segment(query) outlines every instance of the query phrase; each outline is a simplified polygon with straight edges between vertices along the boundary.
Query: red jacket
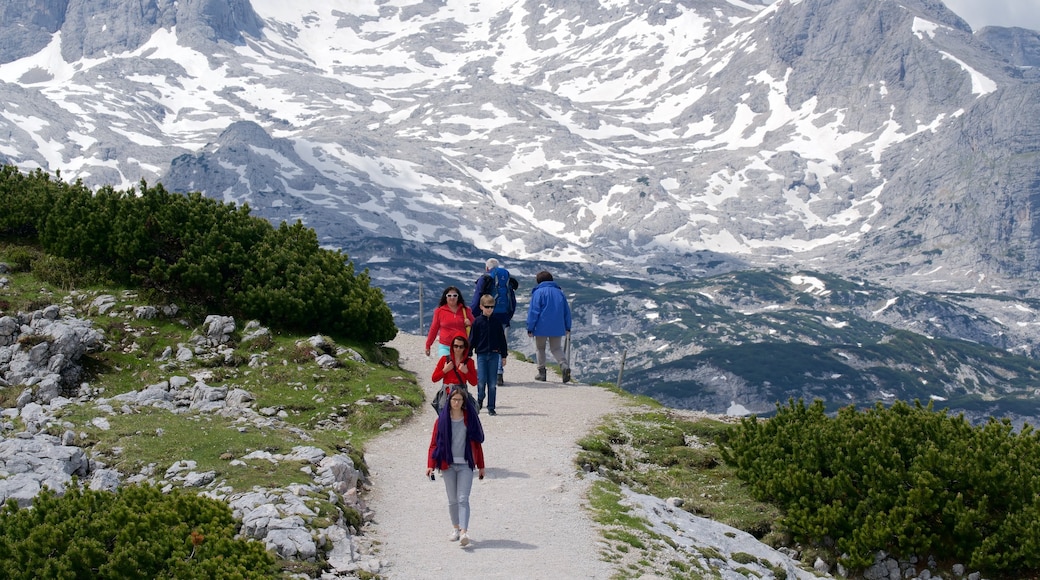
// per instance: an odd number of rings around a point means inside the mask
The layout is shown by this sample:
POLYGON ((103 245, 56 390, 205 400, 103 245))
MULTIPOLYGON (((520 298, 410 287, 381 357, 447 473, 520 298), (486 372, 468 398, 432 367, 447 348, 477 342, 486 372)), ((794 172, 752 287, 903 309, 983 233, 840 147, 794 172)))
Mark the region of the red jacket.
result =
MULTIPOLYGON (((432 432, 430 446, 428 452, 427 463, 427 467, 443 470, 449 469, 450 465, 446 460, 441 460, 440 465, 436 465, 433 456, 438 434, 438 425, 439 421, 435 421, 432 432)), ((481 444, 470 439, 469 442, 474 462, 477 469, 485 469, 485 464, 481 444)), ((468 416, 464 415, 464 422, 468 416)))
POLYGON ((456 311, 452 312, 446 304, 435 309, 426 342, 426 349, 430 349, 436 336, 440 344, 450 345, 453 338, 459 335, 468 336, 468 327, 475 317, 466 305, 460 303, 456 311))
POLYGON ((447 385, 460 385, 465 386, 465 383, 475 386, 478 378, 476 366, 476 362, 471 358, 464 359, 467 369, 465 373, 457 369, 457 367, 447 371, 443 370, 450 357, 454 361, 454 352, 447 356, 442 356, 436 365, 431 377, 434 382, 438 382, 443 381, 445 388, 451 388, 447 385), (463 380, 461 384, 459 380, 460 375, 463 380))

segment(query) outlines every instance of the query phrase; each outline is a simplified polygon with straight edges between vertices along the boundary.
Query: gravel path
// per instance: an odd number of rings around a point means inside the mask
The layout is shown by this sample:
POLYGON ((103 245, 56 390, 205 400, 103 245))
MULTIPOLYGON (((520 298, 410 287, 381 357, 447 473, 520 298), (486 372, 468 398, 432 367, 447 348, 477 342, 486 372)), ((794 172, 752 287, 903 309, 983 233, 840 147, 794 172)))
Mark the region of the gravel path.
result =
MULTIPOLYGON (((596 426, 602 416, 618 409, 621 399, 605 389, 572 383, 564 386, 550 370, 549 383, 535 382, 536 365, 510 358, 505 370, 505 385, 497 388, 497 417, 480 414, 485 432, 486 479, 475 482, 471 497, 470 546, 464 549, 447 539, 451 529, 444 487, 439 476, 434 483, 424 476, 425 459, 435 415, 428 403, 423 405, 421 415, 367 444, 366 457, 373 484, 367 500, 375 519, 368 529, 386 566, 380 573, 393 580, 449 578, 610 578, 613 568, 599 558, 605 545, 584 508, 588 481, 577 476, 573 460, 579 448, 575 442, 596 426)), ((424 337, 401 333, 388 345, 400 351, 400 366, 416 374, 429 399, 437 388, 430 380, 435 359, 424 355, 424 337)))

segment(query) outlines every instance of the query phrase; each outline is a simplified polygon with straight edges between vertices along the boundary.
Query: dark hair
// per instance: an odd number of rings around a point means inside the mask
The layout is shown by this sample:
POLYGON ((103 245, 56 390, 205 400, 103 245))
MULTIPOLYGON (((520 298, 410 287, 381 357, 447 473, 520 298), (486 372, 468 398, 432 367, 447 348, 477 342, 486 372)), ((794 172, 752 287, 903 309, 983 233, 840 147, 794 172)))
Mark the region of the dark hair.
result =
POLYGON ((553 281, 553 276, 547 271, 544 270, 539 272, 536 276, 536 283, 539 284, 546 281, 553 281))
MULTIPOLYGON (((466 357, 462 360, 468 359, 469 357, 470 343, 467 337, 463 334, 459 334, 454 337, 450 343, 449 347, 454 346, 455 342, 461 340, 465 346, 466 357)), ((449 358, 453 361, 455 357, 453 352, 449 352, 449 358)))
POLYGON ((457 294, 459 298, 458 303, 459 304, 464 306, 464 300, 461 291, 457 287, 453 286, 449 286, 443 291, 439 302, 439 306, 443 306, 447 304, 447 294, 452 291, 457 294))

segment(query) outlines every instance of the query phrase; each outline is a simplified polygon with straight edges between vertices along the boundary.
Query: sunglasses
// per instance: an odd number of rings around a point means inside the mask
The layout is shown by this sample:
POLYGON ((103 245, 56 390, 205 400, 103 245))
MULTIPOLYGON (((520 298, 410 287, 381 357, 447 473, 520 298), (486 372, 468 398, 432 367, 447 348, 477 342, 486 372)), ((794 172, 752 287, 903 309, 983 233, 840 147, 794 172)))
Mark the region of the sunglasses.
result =
POLYGON ((467 347, 463 344, 453 344, 452 346, 455 348, 459 349, 463 349, 467 347))
POLYGON ((493 309, 494 307, 494 305, 481 305, 481 308, 484 309, 493 309))
POLYGON ((458 297, 458 294, 450 293, 445 295, 447 296, 445 297, 458 297))

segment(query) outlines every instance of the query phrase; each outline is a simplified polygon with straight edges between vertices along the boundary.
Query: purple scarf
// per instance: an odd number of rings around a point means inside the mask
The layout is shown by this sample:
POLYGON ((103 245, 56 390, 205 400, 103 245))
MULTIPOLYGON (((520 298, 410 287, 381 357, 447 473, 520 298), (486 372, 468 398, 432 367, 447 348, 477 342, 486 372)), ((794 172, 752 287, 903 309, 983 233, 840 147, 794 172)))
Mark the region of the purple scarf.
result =
MULTIPOLYGON (((448 401, 442 409, 438 417, 437 430, 437 437, 432 456, 438 467, 445 462, 450 464, 452 460, 452 434, 450 410, 450 397, 460 389, 453 388, 450 393, 448 401)), ((475 463, 470 442, 484 443, 484 434, 479 417, 473 405, 472 399, 465 390, 462 390, 463 396, 463 417, 466 427, 467 444, 465 448, 465 458, 470 468, 475 468, 475 463)))

